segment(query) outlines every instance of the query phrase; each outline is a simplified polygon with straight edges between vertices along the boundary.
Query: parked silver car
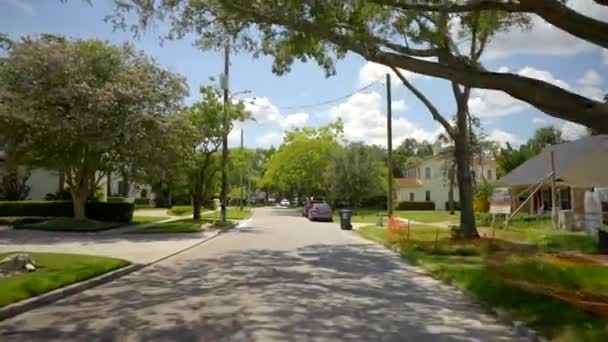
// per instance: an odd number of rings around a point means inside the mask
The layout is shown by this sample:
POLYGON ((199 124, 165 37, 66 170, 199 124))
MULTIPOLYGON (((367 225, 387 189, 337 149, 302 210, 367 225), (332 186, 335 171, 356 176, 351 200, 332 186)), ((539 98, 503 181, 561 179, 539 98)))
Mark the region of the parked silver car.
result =
POLYGON ((310 208, 308 211, 308 217, 310 221, 319 220, 323 220, 332 221, 332 209, 330 205, 326 203, 320 202, 322 203, 312 203, 310 208))

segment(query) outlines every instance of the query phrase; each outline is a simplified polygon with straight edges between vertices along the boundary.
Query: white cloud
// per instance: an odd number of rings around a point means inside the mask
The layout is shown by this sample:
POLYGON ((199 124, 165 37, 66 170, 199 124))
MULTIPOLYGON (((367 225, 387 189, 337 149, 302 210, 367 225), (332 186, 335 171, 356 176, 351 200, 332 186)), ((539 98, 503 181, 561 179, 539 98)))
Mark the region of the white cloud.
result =
POLYGON ((587 70, 582 77, 577 80, 577 92, 582 95, 597 101, 602 101, 605 91, 600 88, 603 81, 600 75, 596 71, 592 70, 587 70))
POLYGON ((584 86, 599 86, 602 82, 601 76, 595 71, 593 70, 587 70, 581 78, 577 80, 577 83, 584 86))
POLYGON ((278 108, 266 97, 254 97, 244 100, 245 107, 252 115, 256 122, 260 124, 277 124, 286 129, 303 126, 311 116, 307 113, 303 112, 299 112, 286 115, 282 114, 278 108))
POLYGON ((514 135, 511 133, 499 129, 495 129, 489 134, 488 138, 493 141, 495 141, 501 145, 502 146, 506 145, 507 142, 511 144, 511 145, 515 145, 520 144, 520 140, 514 135))
POLYGON ((274 131, 262 135, 257 138, 256 137, 256 142, 261 146, 276 146, 280 145, 282 141, 283 133, 278 131, 274 131))
MULTIPOLYGON (((500 117, 519 112, 528 108, 529 105, 512 97, 506 93, 500 91, 475 89, 473 92, 473 96, 469 101, 470 111, 480 117, 500 117)), ((565 89, 570 89, 571 87, 567 82, 555 78, 549 71, 541 70, 527 66, 514 73, 524 76, 541 80, 556 85, 565 89)), ((509 72, 509 68, 504 66, 499 68, 499 72, 509 72)))
POLYGON ((608 49, 603 49, 602 51, 603 63, 608 65, 608 49))
MULTIPOLYGON (((331 109, 331 116, 335 118, 339 117, 343 120, 345 137, 351 141, 363 141, 370 144, 375 144, 385 146, 387 145, 386 115, 382 109, 382 96, 377 92, 372 92, 368 93, 358 93, 349 98, 348 100, 331 109)), ((441 129, 433 131, 426 130, 417 126, 413 123, 401 117, 394 117, 392 122, 393 132, 393 143, 397 144, 407 137, 411 137, 421 140, 425 139, 433 142, 441 129)))
MULTIPOLYGON (((401 81, 390 68, 384 65, 368 61, 359 71, 359 85, 362 86, 367 85, 375 81, 380 81, 384 82, 387 73, 391 74, 391 81, 393 86, 401 85, 401 81)), ((428 78, 428 76, 423 75, 411 72, 411 71, 400 69, 398 70, 410 81, 417 79, 428 78)))
MULTIPOLYGON (((546 54, 550 55, 565 54, 574 54, 595 49, 595 45, 573 36, 544 21, 543 19, 535 15, 532 15, 532 29, 523 31, 515 28, 503 33, 497 35, 488 45, 486 55, 489 58, 499 58, 522 53, 527 54, 546 54)), ((604 20, 608 15, 608 7, 599 5, 590 0, 569 0, 567 5, 584 14, 599 20, 604 20)))
POLYGON ((548 120, 545 118, 534 118, 532 121, 533 124, 542 125, 544 125, 548 123, 548 120))
POLYGON ((300 127, 305 125, 305 124, 309 118, 309 113, 299 112, 287 115, 281 119, 279 123, 281 127, 288 129, 296 127, 300 127))
POLYGON ((407 103, 406 105, 405 100, 402 99, 402 100, 393 101, 392 104, 392 110, 396 112, 402 112, 407 110, 408 108, 407 103))
POLYGON ((250 112, 255 120, 260 123, 271 121, 279 122, 282 117, 279 110, 276 106, 271 103, 270 99, 263 97, 252 97, 254 98, 249 98, 244 101, 246 110, 250 112))
POLYGON ((565 140, 576 140, 580 138, 588 135, 588 130, 585 126, 568 121, 564 121, 561 126, 562 135, 565 140))
POLYGON ((35 11, 33 7, 28 1, 22 0, 5 0, 6 3, 16 8, 25 14, 29 16, 31 16, 35 15, 35 11))

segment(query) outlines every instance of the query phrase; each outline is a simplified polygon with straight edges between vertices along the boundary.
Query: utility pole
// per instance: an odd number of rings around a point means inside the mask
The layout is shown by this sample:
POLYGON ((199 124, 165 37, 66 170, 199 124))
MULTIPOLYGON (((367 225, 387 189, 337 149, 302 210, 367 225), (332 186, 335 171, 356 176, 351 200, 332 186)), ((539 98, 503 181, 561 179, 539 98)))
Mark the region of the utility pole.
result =
POLYGON ((558 215, 557 206, 556 185, 555 162, 554 152, 553 147, 550 154, 551 166, 551 170, 552 174, 551 181, 551 189, 552 211, 552 215, 553 229, 557 229, 558 225, 557 223, 558 215))
POLYGON ((389 219, 393 216, 393 184, 392 143, 392 118, 391 87, 390 76, 387 72, 386 77, 386 83, 387 105, 387 131, 388 165, 388 194, 387 199, 388 213, 389 219))
MULTIPOLYGON (((243 211, 243 199, 244 195, 243 182, 243 165, 241 165, 240 176, 240 202, 239 200, 240 211, 243 211)), ((244 149, 243 142, 243 129, 241 129, 241 134, 240 147, 242 156, 244 157, 244 152, 243 154, 244 149)))
POLYGON ((229 124, 228 115, 229 91, 229 57, 230 47, 228 39, 225 45, 224 73, 222 82, 223 94, 223 122, 222 129, 223 127, 221 170, 221 196, 220 223, 226 223, 227 190, 228 185, 227 182, 227 170, 228 148, 228 128, 229 124))

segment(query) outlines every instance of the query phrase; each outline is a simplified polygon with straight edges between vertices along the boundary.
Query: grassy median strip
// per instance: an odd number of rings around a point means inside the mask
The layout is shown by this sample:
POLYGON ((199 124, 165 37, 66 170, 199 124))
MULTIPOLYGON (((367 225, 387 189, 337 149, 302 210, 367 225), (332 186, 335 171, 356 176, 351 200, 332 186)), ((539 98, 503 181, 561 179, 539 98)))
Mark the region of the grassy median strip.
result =
MULTIPOLYGON (((127 261, 119 259, 105 257, 86 255, 70 254, 48 253, 31 253, 31 257, 39 268, 33 272, 14 274, 0 277, 0 307, 48 292, 52 290, 94 277, 128 265, 127 261)), ((0 254, 0 260, 14 253, 8 253, 4 252, 0 254)))
POLYGON ((168 219, 171 217, 161 217, 141 216, 134 216, 130 222, 128 223, 131 225, 136 225, 143 224, 152 223, 168 219))
POLYGON ((203 220, 183 219, 185 220, 174 221, 163 223, 147 227, 134 231, 134 233, 197 233, 203 231, 202 227, 206 224, 213 222, 209 220, 203 220))
POLYGON ((433 276, 466 290, 488 306, 507 312, 513 319, 524 322, 552 340, 561 341, 608 341, 608 320, 595 313, 588 302, 605 303, 608 299, 608 268, 598 264, 588 264, 560 258, 549 254, 538 254, 530 250, 530 246, 497 239, 492 240, 486 239, 471 241, 450 241, 447 231, 432 227, 412 226, 409 242, 402 237, 394 243, 394 237, 388 236, 385 228, 370 226, 359 229, 361 235, 397 251, 414 263, 428 270, 433 276))
POLYGON ((42 222, 23 224, 15 226, 16 229, 32 229, 36 230, 59 231, 86 232, 91 232, 105 230, 120 226, 125 224, 113 222, 108 222, 92 220, 88 219, 84 220, 77 220, 73 218, 65 217, 60 217, 54 218, 42 222))
MULTIPOLYGON (((251 208, 244 207, 242 211, 238 208, 234 207, 229 207, 226 211, 226 218, 232 220, 242 220, 247 218, 251 216, 252 212, 251 213, 251 208)), ((219 210, 203 215, 204 218, 219 219, 220 215, 220 211, 219 210)))

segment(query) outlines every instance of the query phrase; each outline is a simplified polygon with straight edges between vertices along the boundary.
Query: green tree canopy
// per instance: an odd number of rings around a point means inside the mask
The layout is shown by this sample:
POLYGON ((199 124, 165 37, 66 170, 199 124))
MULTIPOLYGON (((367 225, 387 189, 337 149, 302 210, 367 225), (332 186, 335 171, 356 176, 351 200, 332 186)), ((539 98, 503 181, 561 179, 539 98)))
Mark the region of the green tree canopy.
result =
MULTIPOLYGON (((530 14, 536 14, 549 23, 581 39, 608 48, 608 23, 588 17, 567 6, 563 0, 473 1, 352 0, 304 1, 251 0, 159 1, 115 0, 117 9, 111 19, 117 27, 128 27, 126 19, 130 11, 135 11, 139 18, 134 28, 148 27, 152 20, 169 18, 172 22, 168 38, 180 38, 193 31, 199 36, 198 45, 204 48, 215 48, 230 38, 234 47, 251 51, 256 55, 265 54, 274 56, 274 71, 279 74, 289 71, 294 60, 314 60, 330 74, 334 72, 334 60, 352 52, 368 60, 392 67, 450 80, 465 87, 493 89, 505 92, 552 116, 579 123, 602 132, 608 132, 608 105, 540 80, 507 72, 497 72, 486 69, 478 61, 478 56, 471 56, 465 51, 478 40, 484 41, 498 31, 530 26, 530 14), (480 28, 474 33, 470 30, 472 26, 480 28)), ((597 4, 606 5, 604 1, 597 0, 597 4)))
POLYGON ((0 81, 3 85, 1 103, 14 109, 10 115, 17 115, 28 125, 29 149, 32 160, 49 168, 63 170, 74 201, 75 217, 81 219, 85 218, 84 205, 91 191, 96 187, 104 173, 118 163, 127 163, 158 134, 158 123, 176 110, 187 92, 183 79, 172 73, 157 66, 150 58, 128 46, 114 46, 98 40, 73 40, 48 35, 37 38, 26 37, 10 45, 7 56, 0 65, 0 81))

